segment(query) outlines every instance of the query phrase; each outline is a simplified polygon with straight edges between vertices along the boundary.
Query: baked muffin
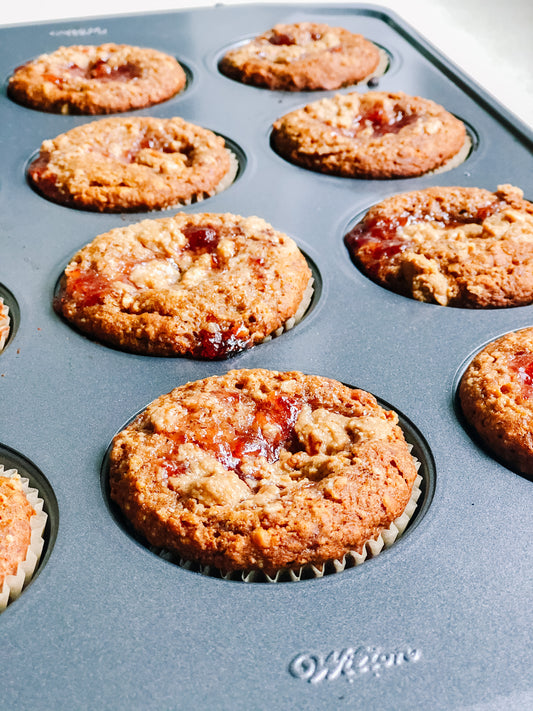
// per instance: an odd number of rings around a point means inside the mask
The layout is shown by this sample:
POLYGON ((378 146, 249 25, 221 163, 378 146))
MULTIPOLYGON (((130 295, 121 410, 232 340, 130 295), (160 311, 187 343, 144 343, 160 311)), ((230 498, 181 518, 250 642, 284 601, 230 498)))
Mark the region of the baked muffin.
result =
POLYGON ((9 602, 17 598, 24 586, 31 578, 37 565, 44 543, 42 536, 46 522, 46 514, 42 511, 43 501, 38 498, 37 490, 28 488, 28 480, 21 478, 15 470, 5 470, 0 464, 0 611, 4 610, 9 602))
POLYGON ((43 143, 38 157, 31 164, 28 172, 30 181, 37 190, 49 199, 70 207, 103 212, 144 211, 163 209, 200 200, 224 189, 234 180, 238 166, 234 154, 226 148, 224 139, 208 130, 187 122, 180 118, 112 117, 84 124, 43 143))
POLYGON ((157 399, 114 439, 110 457, 110 494, 132 526, 151 544, 226 573, 239 570, 263 572, 272 577, 281 570, 297 570, 306 565, 322 566, 328 561, 339 560, 352 552, 360 554, 369 541, 388 529, 409 505, 418 470, 394 412, 383 410, 372 395, 323 377, 258 369, 237 370, 184 385, 157 399))
POLYGON ((464 416, 490 451, 512 468, 531 477, 533 473, 533 328, 527 328, 504 336, 489 344, 473 358, 461 380, 459 390, 459 397, 464 416))
POLYGON ((471 308, 493 308, 525 305, 533 302, 533 204, 524 200, 522 190, 510 185, 502 185, 493 193, 485 189, 457 187, 438 187, 395 195, 372 207, 361 221, 345 236, 345 242, 355 263, 369 277, 390 290, 418 300, 448 306, 471 308))
POLYGON ((291 112, 275 121, 271 138, 273 148, 284 158, 302 167, 323 173, 345 177, 377 178, 414 177, 443 167, 449 160, 459 161, 465 158, 470 146, 464 124, 433 101, 400 93, 380 92, 352 93, 323 99, 291 112))
POLYGON ((99 46, 89 45, 80 45, 61 47, 49 54, 44 54, 16 69, 9 80, 8 95, 17 102, 34 109, 50 112, 68 114, 106 114, 144 108, 167 100, 183 89, 186 83, 186 75, 179 63, 172 57, 157 50, 121 44, 108 43, 99 46))
POLYGON ((9 309, 0 296, 0 352, 2 351, 9 337, 10 331, 10 324, 9 309))
POLYGON ((76 255, 66 269, 55 305, 56 310, 85 334, 123 350, 152 355, 187 355, 199 358, 224 358, 250 347, 293 326, 306 310, 312 295, 312 276, 305 258, 291 239, 258 217, 246 218, 230 214, 181 214, 170 218, 147 220, 100 235, 76 255))
POLYGON ((386 54, 361 35, 352 33, 340 27, 332 27, 322 23, 303 22, 294 24, 279 24, 249 42, 227 52, 220 63, 220 72, 240 82, 274 90, 296 91, 309 90, 330 90, 353 84, 383 73, 387 65, 386 54))

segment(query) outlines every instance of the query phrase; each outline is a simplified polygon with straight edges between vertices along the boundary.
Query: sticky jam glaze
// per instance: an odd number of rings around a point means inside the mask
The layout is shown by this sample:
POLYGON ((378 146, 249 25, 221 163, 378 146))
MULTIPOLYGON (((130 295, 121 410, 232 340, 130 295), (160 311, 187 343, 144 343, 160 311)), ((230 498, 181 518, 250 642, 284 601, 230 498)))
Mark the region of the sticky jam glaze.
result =
MULTIPOLYGON (((299 44, 295 38, 289 34, 280 32, 274 31, 270 37, 268 37, 268 42, 273 45, 278 46, 291 46, 299 44)), ((322 38, 322 34, 318 32, 313 32, 309 33, 309 42, 314 42, 319 40, 322 38)))
POLYGON ((406 226, 425 222, 430 222, 441 228, 452 229, 467 224, 476 224, 481 225, 485 219, 498 212, 506 203, 496 200, 481 207, 474 213, 458 213, 452 214, 442 213, 437 216, 431 213, 420 210, 416 211, 405 211, 394 216, 368 215, 347 234, 344 239, 351 256, 358 263, 362 263, 366 272, 371 276, 377 276, 382 260, 388 261, 412 247, 413 243, 403 234, 403 230, 406 226))
POLYGON ((105 296, 113 291, 112 281, 107 277, 92 270, 73 269, 69 271, 68 275, 62 285, 61 291, 55 302, 55 308, 60 311, 62 303, 68 299, 74 299, 79 308, 87 308, 104 303, 105 296))
POLYGON ((296 44, 296 40, 288 35, 283 33, 277 33, 268 38, 269 43, 276 46, 292 46, 296 44))
MULTIPOLYGON (((194 356, 203 359, 219 359, 231 356, 251 346, 252 342, 249 337, 247 330, 239 326, 234 326, 227 328, 220 326, 213 318, 211 330, 203 329, 196 334, 199 342, 198 346, 194 349, 194 356)), ((192 225, 182 230, 188 242, 188 249, 197 254, 210 253, 213 267, 219 267, 219 261, 215 251, 222 236, 218 230, 211 226, 196 226, 192 225)))
MULTIPOLYGON (((147 260, 123 260, 120 268, 111 278, 92 269, 69 269, 59 299, 60 301, 66 297, 74 299, 80 309, 104 303, 105 296, 113 291, 113 283, 119 281, 128 284, 134 288, 138 288, 129 278, 134 268, 147 260)), ((188 241, 184 248, 196 256, 205 253, 211 253, 213 267, 220 266, 215 251, 221 236, 218 230, 210 226, 202 227, 191 226, 183 229, 183 233, 188 241)), ((206 333, 205 340, 205 350, 218 350, 218 343, 221 335, 213 335, 211 339, 206 333)), ((152 258, 159 258, 155 253, 152 258)))
POLYGON ((393 218, 385 218, 379 217, 369 220, 364 220, 353 228, 345 237, 345 243, 353 259, 364 263, 365 270, 372 276, 377 276, 382 260, 389 260, 408 249, 412 243, 401 235, 401 229, 410 222, 410 217, 406 212, 393 218))
POLYGON ((517 374, 521 384, 521 392, 523 397, 527 399, 533 398, 533 353, 529 353, 524 351, 516 354, 509 359, 509 365, 512 371, 513 371, 517 374))
POLYGON ((248 333, 243 327, 235 326, 224 328, 217 324, 213 324, 213 330, 201 329, 196 335, 199 341, 199 345, 194 349, 193 354, 195 357, 205 359, 222 359, 234 355, 251 346, 252 342, 248 335, 248 333))
MULTIPOLYGON (((186 143, 178 144, 174 139, 166 140, 161 136, 155 135, 146 130, 127 151, 125 151, 121 158, 122 162, 130 164, 135 163, 141 151, 148 150, 165 154, 175 154, 179 153, 185 157, 186 165, 190 165, 193 151, 193 147, 186 143)), ((113 154, 113 159, 118 160, 117 154, 113 154)))
POLYGON ((49 170, 48 166, 50 159, 50 154, 46 152, 41 152, 35 160, 30 165, 28 169, 29 180, 35 183, 36 188, 46 194, 49 199, 61 202, 65 202, 65 197, 57 182, 57 175, 49 170))
POLYGON ((50 73, 43 74, 43 80, 54 83, 60 88, 69 83, 70 79, 97 80, 101 82, 127 82, 134 81, 141 77, 142 73, 140 68, 136 63, 129 62, 116 66, 109 64, 109 60, 100 59, 91 63, 86 67, 81 67, 74 63, 70 63, 62 68, 62 71, 56 74, 50 73))
POLYGON ((404 128, 416 122, 422 115, 418 113, 408 113, 403 111, 399 106, 395 106, 393 111, 386 111, 382 108, 378 106, 370 110, 361 112, 354 118, 352 126, 348 128, 336 126, 331 127, 333 131, 341 135, 351 138, 357 139, 363 131, 367 131, 370 127, 372 130, 372 138, 378 138, 388 134, 397 134, 404 128))
POLYGON ((216 248, 221 238, 220 231, 212 226, 198 226, 192 225, 184 228, 182 231, 188 242, 188 249, 196 253, 207 252, 213 252, 216 248))
MULTIPOLYGON (((174 452, 181 444, 190 443, 197 445, 214 456, 227 469, 233 471, 244 481, 250 475, 243 472, 243 460, 252 457, 263 457, 270 463, 277 461, 282 448, 289 448, 294 442, 294 427, 304 402, 304 398, 276 393, 269 393, 264 401, 258 402, 245 395, 220 390, 216 394, 217 400, 223 404, 222 417, 211 416, 200 422, 195 412, 189 415, 191 421, 183 425, 178 432, 164 433, 172 442, 174 452), (239 412, 240 418, 225 417, 226 412, 239 412), (237 424, 233 423, 234 418, 238 420, 237 424)), ((168 458, 161 464, 169 476, 175 476, 187 471, 187 464, 178 459, 168 458)))

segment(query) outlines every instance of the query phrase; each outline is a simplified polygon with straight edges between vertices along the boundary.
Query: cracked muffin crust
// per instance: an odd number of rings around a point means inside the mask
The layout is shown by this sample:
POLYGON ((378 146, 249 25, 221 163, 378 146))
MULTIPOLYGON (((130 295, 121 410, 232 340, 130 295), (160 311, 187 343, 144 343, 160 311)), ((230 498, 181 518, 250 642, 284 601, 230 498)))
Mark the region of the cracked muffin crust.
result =
POLYGON ((99 120, 79 126, 42 143, 39 156, 31 163, 28 172, 30 180, 38 191, 55 202, 72 207, 103 212, 148 211, 186 204, 208 197, 226 188, 233 180, 237 171, 237 159, 225 146, 224 139, 210 131, 176 117, 167 119, 146 117, 114 117, 99 120))
POLYGON ((493 193, 482 188, 438 187, 395 195, 374 206, 344 239, 357 266, 379 284, 393 291, 418 300, 442 305, 469 308, 487 308, 520 306, 533 302, 533 204, 523 199, 523 191, 510 185, 502 185, 493 193))
POLYGON ((465 418, 478 434, 490 451, 514 469, 529 476, 533 476, 533 327, 509 333, 486 346, 470 363, 461 380, 459 391, 460 402, 465 418))
POLYGON ((293 240, 258 217, 243 217, 230 214, 181 214, 169 218, 145 221, 100 235, 76 254, 66 269, 55 305, 56 310, 84 333, 105 343, 124 350, 153 355, 188 355, 199 358, 223 358, 259 343, 285 325, 292 327, 309 305, 312 291, 311 272, 304 257, 293 240))
POLYGON ((16 101, 31 108, 54 113, 95 115, 127 111, 147 107, 167 100, 183 89, 186 83, 186 75, 179 63, 171 56, 153 49, 109 43, 98 46, 92 45, 80 45, 61 47, 51 53, 42 55, 16 69, 8 83, 8 95, 16 101))
POLYGON ((467 140, 466 128, 463 123, 433 101, 401 93, 369 92, 362 94, 354 92, 314 102, 281 117, 273 124, 272 145, 282 157, 302 167, 319 172, 346 177, 379 178, 414 177, 442 167, 450 160, 464 151, 467 140))
POLYGON ((110 457, 111 496, 129 521, 153 545, 173 551, 184 557, 226 571, 259 569, 268 573, 341 558, 346 552, 357 550, 399 516, 408 504, 417 470, 394 412, 382 409, 372 395, 323 377, 258 369, 237 370, 183 385, 154 401, 136 420, 115 437, 110 457))
POLYGON ((372 43, 359 34, 354 34, 343 28, 330 26, 320 23, 303 22, 294 24, 279 24, 247 43, 226 53, 220 64, 220 71, 229 77, 243 83, 275 90, 297 91, 310 90, 331 90, 362 81, 383 72, 386 62, 380 50, 372 43))

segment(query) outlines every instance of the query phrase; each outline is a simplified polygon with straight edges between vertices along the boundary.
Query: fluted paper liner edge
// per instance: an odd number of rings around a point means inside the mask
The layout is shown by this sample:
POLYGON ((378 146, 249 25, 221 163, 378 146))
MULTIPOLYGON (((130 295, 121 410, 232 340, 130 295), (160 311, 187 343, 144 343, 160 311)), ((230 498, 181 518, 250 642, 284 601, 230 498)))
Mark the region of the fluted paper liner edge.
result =
POLYGON ((4 470, 4 466, 0 465, 0 476, 7 477, 17 477, 21 482, 24 494, 34 510, 34 515, 30 518, 31 536, 30 543, 28 547, 25 560, 19 563, 15 574, 6 576, 0 591, 0 612, 4 610, 10 602, 18 598, 24 588, 32 578, 38 564, 44 545, 43 534, 47 519, 47 515, 43 510, 43 501, 39 496, 38 490, 29 486, 29 480, 19 475, 16 469, 4 470))

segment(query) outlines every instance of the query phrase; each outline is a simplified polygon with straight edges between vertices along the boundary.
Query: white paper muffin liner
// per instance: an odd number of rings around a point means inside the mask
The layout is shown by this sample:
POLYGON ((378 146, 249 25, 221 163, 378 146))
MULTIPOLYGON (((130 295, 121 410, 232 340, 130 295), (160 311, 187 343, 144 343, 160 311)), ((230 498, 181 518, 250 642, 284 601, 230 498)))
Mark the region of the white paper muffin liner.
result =
POLYGON ((227 189, 234 181, 237 175, 239 168, 239 162, 236 155, 228 148, 226 148, 230 158, 230 167, 226 174, 223 177, 215 189, 215 195, 227 189))
POLYGON ((455 155, 454 155, 437 168, 426 173, 423 175, 434 175, 444 173, 457 167, 467 159, 473 147, 472 141, 469 135, 467 133, 463 145, 455 155))
MULTIPOLYGON (((239 168, 239 162, 235 153, 228 148, 225 149, 229 155, 230 161, 230 167, 227 172, 216 186, 212 194, 201 193, 193 197, 181 200, 174 204, 166 206, 161 210, 172 210, 180 207, 202 202, 206 199, 226 190, 234 181, 237 175, 239 168)), ((160 207, 155 209, 160 211, 160 207)))
POLYGON ((6 304, 4 304, 3 300, 0 296, 0 352, 2 351, 6 343, 9 336, 10 330, 10 324, 9 309, 6 304))
POLYGON ((239 168, 239 162, 237 157, 233 151, 226 147, 226 150, 229 155, 230 161, 230 166, 228 170, 214 189, 213 194, 202 193, 190 198, 182 200, 175 204, 162 208, 165 210, 170 210, 189 205, 201 202, 227 189, 234 181, 237 175, 239 168))
POLYGON ((16 469, 6 470, 0 464, 0 477, 13 477, 20 480, 23 492, 31 505, 35 513, 30 519, 31 535, 30 543, 28 547, 25 560, 19 563, 15 574, 6 576, 0 591, 0 612, 4 610, 10 602, 16 599, 33 576, 41 555, 44 543, 43 534, 47 519, 47 515, 43 510, 43 501, 39 496, 38 490, 29 487, 29 480, 20 476, 16 469))
POLYGON ((296 324, 300 322, 310 306, 314 291, 314 281, 313 277, 310 277, 305 289, 302 299, 294 315, 291 317, 281 326, 262 340, 263 343, 267 342, 279 336, 283 333, 292 329, 296 324))
MULTIPOLYGON (((392 522, 388 528, 383 530, 373 539, 366 542, 360 553, 356 551, 350 551, 344 555, 342 559, 335 559, 317 565, 313 564, 306 564, 295 570, 289 569, 281 569, 271 576, 260 570, 242 570, 223 573, 213 566, 203 566, 197 562, 184 559, 169 551, 151 547, 150 550, 162 558, 189 570, 211 577, 217 577, 226 580, 240 581, 248 583, 261 582, 275 583, 280 582, 295 582, 305 579, 318 578, 341 572, 348 568, 358 566, 368 559, 376 557, 383 550, 387 549, 403 534, 417 507, 417 503, 421 493, 422 476, 417 474, 413 486, 410 498, 402 514, 392 522)), ((420 461, 414 460, 418 471, 420 467, 420 461)))
POLYGON ((368 83, 369 80, 373 79, 377 79, 384 75, 387 70, 389 66, 389 57, 386 51, 379 47, 378 46, 379 57, 379 61, 376 69, 362 80, 355 85, 358 86, 363 86, 368 83))

